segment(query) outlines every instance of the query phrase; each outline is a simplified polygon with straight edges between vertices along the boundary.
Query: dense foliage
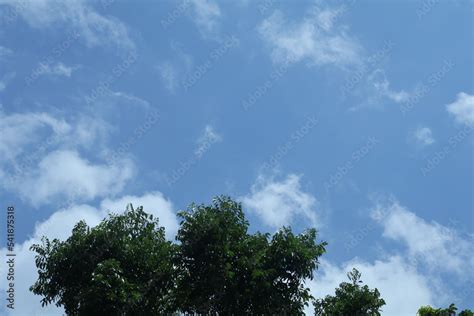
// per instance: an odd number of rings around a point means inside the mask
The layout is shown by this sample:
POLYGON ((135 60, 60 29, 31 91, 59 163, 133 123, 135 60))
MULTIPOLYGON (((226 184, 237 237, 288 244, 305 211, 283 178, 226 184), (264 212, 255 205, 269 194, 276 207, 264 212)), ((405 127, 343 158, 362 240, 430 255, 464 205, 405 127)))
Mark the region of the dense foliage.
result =
POLYGON ((312 229, 300 235, 294 235, 290 228, 282 228, 272 238, 267 234, 248 234, 248 225, 240 204, 226 198, 217 198, 212 205, 193 206, 178 215, 183 219, 177 238, 180 243, 177 265, 180 269, 177 282, 178 293, 177 298, 180 309, 184 311, 202 313, 215 312, 221 314, 272 314, 284 312, 290 314, 302 314, 304 306, 309 302, 311 297, 308 289, 304 287, 304 280, 313 276, 313 271, 318 267, 318 259, 325 251, 325 243, 316 244, 316 231, 312 229))
POLYGON ((356 269, 351 270, 347 275, 350 281, 341 283, 335 292, 335 296, 328 295, 323 299, 319 299, 315 301, 315 315, 320 316, 344 316, 348 315, 355 316, 374 316, 381 315, 381 307, 385 305, 385 301, 380 296, 378 289, 370 290, 367 285, 361 285, 361 273, 356 269))
POLYGON ((302 314, 304 307, 312 298, 309 291, 304 285, 305 280, 313 278, 313 272, 318 266, 318 259, 325 251, 326 243, 317 243, 314 228, 296 236, 289 228, 284 227, 273 235, 257 233, 248 234, 248 225, 240 204, 226 197, 218 197, 209 205, 193 205, 186 211, 180 212, 181 224, 174 244, 165 240, 164 228, 158 226, 158 222, 140 208, 135 210, 131 208, 122 215, 112 215, 95 228, 89 228, 83 221, 76 225, 70 238, 63 242, 44 238, 42 245, 33 245, 39 277, 31 289, 34 293, 43 296, 43 304, 55 303, 64 307, 67 315, 158 315, 172 312, 235 314, 302 314))
POLYGON ((42 302, 43 306, 54 302, 59 306, 64 306, 67 315, 127 315, 162 314, 170 311, 169 300, 173 283, 174 268, 172 262, 177 246, 166 240, 164 230, 152 216, 144 212, 142 208, 135 209, 131 208, 122 215, 112 215, 97 226, 91 229, 82 221, 75 226, 70 237, 65 241, 43 239, 43 245, 33 245, 32 250, 36 251, 36 264, 39 275, 38 279, 31 289, 36 294, 43 296, 42 302))
MULTIPOLYGON (((418 316, 456 316, 457 306, 456 308, 455 304, 449 304, 451 305, 447 308, 437 308, 437 309, 430 306, 421 306, 417 313, 418 316)), ((459 316, 474 316, 474 313, 470 310, 464 310, 457 314, 459 316)))

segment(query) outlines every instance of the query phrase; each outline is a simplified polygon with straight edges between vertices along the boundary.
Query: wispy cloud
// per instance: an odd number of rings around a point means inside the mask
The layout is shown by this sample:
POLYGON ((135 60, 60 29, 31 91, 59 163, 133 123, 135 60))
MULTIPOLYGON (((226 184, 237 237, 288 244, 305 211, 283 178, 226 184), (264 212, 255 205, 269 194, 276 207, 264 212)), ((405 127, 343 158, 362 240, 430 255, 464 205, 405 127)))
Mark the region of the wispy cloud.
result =
POLYGON ((73 74, 73 72, 80 68, 78 67, 80 66, 67 66, 61 62, 57 62, 59 63, 49 64, 39 64, 35 73, 37 76, 44 75, 60 76, 69 77, 73 74))
POLYGON ((448 112, 453 115, 455 119, 458 123, 473 127, 474 127, 474 96, 463 92, 458 93, 456 101, 447 105, 446 107, 448 112))
POLYGON ((367 61, 359 70, 355 71, 353 75, 346 82, 342 89, 343 95, 345 98, 349 92, 360 101, 350 108, 351 111, 367 108, 381 108, 387 104, 395 103, 402 106, 408 102, 412 97, 414 93, 413 91, 407 92, 405 89, 397 90, 393 88, 390 81, 387 76, 386 71, 375 64, 367 61), (354 78, 356 79, 355 84, 352 84, 354 78))
POLYGON ((363 103, 352 107, 352 110, 370 106, 376 106, 389 100, 401 104, 410 99, 411 93, 404 90, 396 90, 392 88, 390 82, 380 64, 387 56, 394 46, 392 42, 387 42, 382 49, 369 56, 364 48, 356 38, 350 34, 350 28, 342 22, 342 16, 348 11, 347 6, 333 7, 321 7, 319 3, 307 11, 305 17, 295 21, 288 21, 280 10, 276 10, 258 26, 259 33, 270 49, 273 62, 287 65, 299 62, 305 62, 310 66, 333 66, 346 71, 350 75, 345 84, 341 86, 341 91, 344 98, 348 92, 358 96, 362 95, 363 103))
MULTIPOLYGON (((67 1, 67 2, 51 0, 38 0, 36 1, 29 1, 28 5, 24 5, 16 12, 32 27, 40 29, 45 29, 55 25, 64 25, 78 31, 85 42, 88 46, 100 46, 110 44, 125 50, 135 50, 135 45, 129 35, 128 28, 121 22, 117 19, 109 16, 103 16, 98 12, 86 0, 67 1)), ((19 0, 1 0, 0 3, 6 4, 15 7, 23 1, 19 0)))
POLYGON ((14 52, 10 49, 6 47, 0 45, 0 61, 1 61, 6 57, 11 56, 13 53, 14 52))
POLYGON ((171 49, 173 52, 174 57, 172 59, 163 61, 159 63, 156 67, 156 69, 160 77, 162 83, 166 90, 173 94, 178 89, 181 84, 182 80, 188 75, 191 70, 193 66, 193 57, 189 54, 184 52, 180 44, 175 42, 171 44, 171 49))
POLYGON ((197 141, 195 152, 195 154, 199 159, 205 153, 212 144, 222 141, 222 136, 218 134, 215 130, 213 126, 207 124, 202 134, 197 141))
POLYGON ((18 113, 8 115, 0 112, 0 151, 1 155, 0 164, 0 168, 3 164, 17 160, 17 156, 26 151, 27 147, 41 140, 41 136, 45 133, 54 135, 54 139, 65 137, 71 130, 71 126, 64 120, 56 118, 49 114, 45 113, 18 113))
POLYGON ((148 101, 136 96, 132 94, 121 91, 110 91, 110 100, 106 100, 110 103, 113 103, 113 106, 120 106, 134 108, 140 108, 144 110, 148 110, 150 108, 150 104, 148 101))
POLYGON ((474 260, 471 255, 474 251, 474 247, 471 241, 467 240, 460 235, 456 229, 455 222, 450 223, 451 227, 445 226, 433 221, 429 222, 421 218, 406 208, 402 206, 396 200, 386 204, 378 204, 372 211, 372 216, 383 228, 383 236, 387 238, 403 243, 407 248, 407 260, 411 260, 413 264, 422 265, 433 271, 443 271, 453 273, 460 276, 465 280, 473 278, 474 260))
POLYGON ((178 71, 174 65, 169 62, 165 62, 156 67, 158 70, 162 81, 165 87, 169 92, 174 93, 178 84, 178 71))
POLYGON ((193 5, 193 18, 195 23, 204 37, 215 37, 218 31, 221 14, 221 10, 217 2, 212 0, 190 0, 193 5))
POLYGON ((342 12, 337 9, 318 9, 308 13, 309 17, 304 18, 300 21, 287 21, 281 11, 276 11, 259 25, 258 30, 261 36, 271 49, 271 54, 273 61, 279 63, 291 61, 297 62, 302 61, 306 61, 311 65, 315 65, 319 66, 330 65, 341 67, 345 67, 359 64, 361 60, 361 47, 358 42, 347 33, 346 28, 339 23, 333 23, 333 19, 342 12))
POLYGON ((0 79, 0 92, 4 91, 6 88, 8 84, 16 75, 16 73, 15 72, 11 72, 6 74, 0 79))
POLYGON ((397 91, 391 89, 389 80, 387 79, 385 71, 381 69, 375 69, 368 77, 368 84, 372 89, 371 94, 369 98, 372 103, 378 102, 382 99, 387 98, 394 102, 399 103, 405 102, 409 99, 410 95, 409 93, 403 90, 397 91))

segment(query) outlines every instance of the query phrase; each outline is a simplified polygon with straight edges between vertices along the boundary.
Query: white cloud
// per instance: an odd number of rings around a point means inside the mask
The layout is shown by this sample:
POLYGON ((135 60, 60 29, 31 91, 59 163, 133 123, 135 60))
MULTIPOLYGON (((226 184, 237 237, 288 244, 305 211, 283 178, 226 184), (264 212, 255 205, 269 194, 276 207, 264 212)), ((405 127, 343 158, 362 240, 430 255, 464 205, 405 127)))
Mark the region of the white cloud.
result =
MULTIPOLYGON (((97 208, 87 205, 74 205, 67 209, 63 209, 54 213, 46 220, 36 224, 32 237, 21 244, 17 244, 15 250, 16 255, 15 296, 15 311, 2 311, 6 314, 11 315, 43 315, 58 316, 63 315, 63 309, 52 306, 42 308, 40 302, 41 297, 34 295, 29 291, 29 287, 34 283, 37 278, 37 273, 34 258, 34 252, 28 250, 32 244, 40 243, 42 236, 46 236, 51 239, 57 238, 64 240, 69 237, 75 224, 81 220, 85 220, 88 225, 92 227, 96 226, 101 220, 107 216, 109 210, 117 214, 122 213, 125 209, 127 204, 131 202, 136 206, 143 205, 145 211, 159 217, 160 225, 165 228, 168 239, 175 234, 178 226, 178 221, 172 207, 172 203, 168 200, 159 192, 152 192, 141 196, 125 196, 116 200, 109 199, 102 201, 101 206, 97 208)), ((0 274, 5 275, 6 264, 0 265, 0 274)), ((6 282, 0 282, 0 289, 2 292, 6 290, 6 282)), ((5 259, 6 252, 6 248, 0 249, 0 255, 5 259)))
MULTIPOLYGON (((317 298, 322 298, 329 294, 334 295, 334 290, 342 281, 347 282, 346 273, 356 267, 361 273, 363 282, 371 288, 378 288, 386 304, 382 309, 382 314, 390 316, 407 315, 415 315, 419 307, 423 305, 442 306, 459 299, 451 287, 447 287, 441 275, 444 271, 459 276, 458 284, 471 284, 473 275, 474 260, 471 255, 474 251, 474 247, 472 241, 465 239, 458 233, 459 229, 453 222, 447 227, 434 222, 428 222, 401 206, 395 198, 391 197, 383 202, 378 201, 371 212, 371 218, 383 227, 383 237, 402 243, 406 248, 391 254, 381 249, 381 257, 370 261, 364 260, 357 257, 341 264, 336 264, 322 258, 320 267, 315 273, 315 278, 307 283, 313 295, 317 298)), ((313 311, 308 309, 306 314, 311 315, 313 311)))
POLYGON ((159 219, 160 225, 166 228, 166 235, 169 240, 173 240, 178 230, 179 224, 174 211, 172 202, 164 197, 162 193, 158 192, 153 192, 140 196, 135 196, 127 195, 115 200, 107 199, 101 203, 101 209, 105 211, 111 211, 115 213, 125 210, 126 205, 130 203, 135 207, 143 206, 145 211, 150 214, 159 219))
MULTIPOLYGON (((106 213, 98 211, 97 209, 89 205, 82 204, 84 205, 73 205, 66 209, 62 209, 54 213, 45 221, 36 223, 33 238, 39 241, 43 236, 47 236, 50 239, 56 239, 64 240, 69 237, 75 224, 82 220, 86 221, 87 224, 92 227, 95 226, 105 217, 106 213)), ((125 207, 125 206, 117 210, 122 211, 125 207)))
POLYGON ((327 31, 329 31, 333 28, 334 24, 335 21, 336 23, 336 19, 343 15, 347 10, 347 7, 343 6, 339 7, 335 9, 323 9, 317 6, 316 5, 313 9, 313 16, 316 20, 318 26, 327 31))
POLYGON ((197 146, 195 151, 195 155, 199 157, 201 157, 209 148, 214 143, 222 141, 222 136, 219 135, 211 125, 206 125, 204 131, 197 141, 197 146))
POLYGON ((0 81, 0 92, 3 92, 7 86, 8 83, 15 77, 16 73, 14 72, 10 72, 5 74, 0 81))
POLYGON ((172 93, 174 93, 176 89, 178 82, 178 72, 175 66, 174 66, 169 62, 164 62, 157 67, 158 70, 162 81, 166 89, 172 93))
POLYGON ((271 49, 271 56, 275 63, 291 64, 297 62, 306 62, 310 65, 322 66, 331 65, 344 70, 350 70, 349 76, 341 89, 344 95, 348 92, 354 94, 363 94, 363 104, 354 106, 351 111, 361 107, 377 105, 387 99, 397 103, 405 103, 412 94, 404 90, 395 90, 391 87, 384 71, 377 66, 392 48, 393 44, 391 43, 371 56, 367 56, 366 52, 357 39, 349 34, 349 28, 340 21, 347 10, 346 6, 334 8, 323 8, 318 5, 306 12, 306 17, 298 21, 288 21, 282 12, 277 10, 259 25, 258 30, 261 36, 271 49))
POLYGON ((388 101, 403 105, 413 96, 414 91, 398 90, 393 89, 384 69, 378 67, 374 67, 374 62, 370 60, 376 58, 373 56, 383 56, 390 50, 393 45, 389 43, 387 46, 371 56, 372 57, 365 58, 365 63, 357 70, 347 77, 344 85, 342 86, 341 91, 345 97, 349 93, 362 100, 359 103, 349 109, 353 111, 368 108, 380 108, 388 101))
POLYGON ((35 161, 44 156, 47 151, 60 147, 63 148, 79 148, 77 147, 89 148, 93 145, 98 146, 104 139, 108 133, 110 128, 108 124, 100 119, 83 116, 67 121, 44 112, 34 112, 16 113, 8 115, 0 111, 0 169, 9 164, 15 167, 21 167, 21 160, 29 161, 28 163, 35 161), (23 159, 18 159, 20 154, 24 154, 23 159))
POLYGON ((58 150, 50 153, 40 160, 37 169, 33 170, 29 176, 17 181, 13 187, 24 199, 28 200, 35 206, 50 202, 60 197, 75 200, 91 200, 98 197, 104 197, 117 194, 122 191, 127 181, 131 179, 135 173, 133 163, 128 160, 117 161, 114 165, 99 164, 95 164, 81 157, 77 151, 67 150, 58 150))
POLYGON ((328 294, 334 295, 334 289, 343 281, 347 282, 346 273, 356 267, 362 274, 362 280, 371 288, 378 288, 386 304, 382 309, 382 314, 390 316, 407 315, 415 315, 419 307, 423 305, 430 305, 434 306, 447 305, 453 301, 452 290, 442 282, 441 274, 444 272, 457 274, 461 283, 471 282, 473 275, 474 260, 471 255, 474 251, 472 242, 462 237, 455 226, 446 227, 435 222, 428 222, 424 220, 400 205, 394 198, 390 198, 387 202, 383 203, 378 202, 371 212, 372 219, 383 227, 383 237, 399 242, 407 247, 397 252, 388 256, 382 248, 382 257, 371 262, 356 257, 339 265, 323 259, 313 281, 308 281, 308 285, 316 298, 321 298, 328 294))
POLYGON ((24 151, 24 147, 39 141, 43 132, 46 130, 52 134, 60 137, 65 135, 71 130, 71 126, 65 121, 54 117, 46 113, 19 113, 7 115, 0 111, 0 151, 2 159, 0 159, 0 167, 6 162, 14 160, 18 155, 24 151))
POLYGON ((456 101, 447 105, 446 108, 449 113, 454 116, 455 120, 459 123, 472 127, 474 127, 474 95, 470 95, 463 92, 458 93, 456 101))
MULTIPOLYGON (((398 256, 392 256, 383 260, 376 260, 372 263, 356 258, 340 265, 336 265, 324 260, 322 260, 320 269, 315 273, 315 279, 306 283, 310 288, 313 295, 317 298, 322 298, 328 295, 334 295, 335 289, 342 282, 348 282, 346 273, 352 270, 352 268, 357 268, 362 274, 361 280, 371 288, 376 288, 380 291, 381 297, 385 300, 386 305, 382 307, 382 315, 387 316, 415 315, 419 307, 423 305, 433 305, 438 297, 436 292, 431 288, 428 278, 418 273, 415 268, 410 265, 402 258, 398 256)), ((307 315, 313 315, 309 310, 307 315)))
POLYGON ((369 92, 370 94, 369 101, 370 99, 372 103, 377 102, 382 98, 387 98, 397 103, 401 103, 405 102, 410 98, 410 94, 403 90, 399 91, 395 91, 390 88, 390 83, 386 76, 385 72, 381 69, 375 69, 368 77, 367 81, 369 85, 373 90, 369 92))
POLYGON ((301 177, 294 174, 290 174, 282 181, 275 181, 273 177, 267 177, 260 174, 251 188, 250 194, 240 198, 240 199, 245 206, 257 214, 262 222, 271 227, 278 228, 284 225, 288 225, 296 221, 303 221, 312 226, 316 226, 317 222, 317 218, 316 209, 319 205, 315 197, 308 193, 302 191, 300 183, 301 177))
POLYGON ((172 60, 164 61, 160 63, 155 67, 165 88, 171 93, 175 93, 178 87, 181 82, 189 73, 193 67, 193 57, 190 55, 184 52, 180 44, 178 43, 172 43, 171 48, 174 56, 172 60))
POLYGON ((430 145, 434 143, 435 141, 433 137, 431 129, 427 127, 418 127, 414 132, 413 136, 416 141, 420 144, 424 146, 430 145))
POLYGON ((221 16, 221 11, 219 6, 216 1, 210 0, 191 0, 193 5, 194 21, 198 27, 202 35, 206 37, 211 36, 215 36, 219 25, 219 20, 221 16))
POLYGON ((108 123, 100 119, 87 117, 88 116, 81 116, 75 121, 71 123, 71 132, 62 141, 63 143, 67 142, 64 147, 71 148, 83 147, 87 149, 96 149, 94 150, 102 149, 104 143, 109 133, 110 127, 108 123))
POLYGON ((4 58, 12 55, 13 53, 14 52, 10 49, 6 47, 0 45, 0 61, 4 60, 2 59, 4 58))
POLYGON ((320 10, 318 9, 310 13, 308 17, 299 22, 287 22, 280 11, 276 11, 259 25, 258 30, 263 39, 269 44, 272 50, 272 60, 277 63, 296 62, 307 60, 310 64, 319 65, 332 65, 343 67, 359 64, 361 59, 360 54, 361 48, 357 41, 346 34, 345 28, 339 23, 333 23, 333 19, 342 12, 340 9, 328 9, 320 10))
POLYGON ((135 107, 139 107, 145 110, 149 110, 150 108, 150 104, 148 101, 134 95, 120 91, 111 91, 111 95, 110 95, 113 99, 111 102, 112 104, 116 109, 117 105, 122 105, 125 107, 131 106, 133 110, 137 108, 135 107))
POLYGON ((440 271, 454 273, 460 276, 465 280, 473 277, 474 259, 471 255, 474 251, 474 247, 472 242, 465 239, 458 233, 456 228, 452 222, 452 227, 447 227, 435 222, 428 222, 418 216, 401 205, 396 201, 394 201, 387 205, 377 205, 372 211, 372 217, 376 219, 383 227, 383 236, 390 239, 403 243, 407 249, 407 260, 411 260, 415 264, 423 265, 429 269, 439 273, 440 271))
POLYGON ((51 64, 40 63, 35 74, 38 75, 51 75, 58 76, 71 77, 72 73, 80 67, 78 66, 67 66, 60 62, 59 63, 51 64))
POLYGON ((1 186, 5 190, 18 194, 25 200, 36 206, 56 200, 61 197, 71 202, 82 200, 82 201, 117 194, 123 189, 127 181, 131 179, 135 172, 135 167, 132 161, 128 159, 120 159, 112 164, 101 163, 108 149, 104 145, 109 129, 106 123, 100 120, 82 116, 69 122, 46 113, 21 113, 6 115, 0 112, 0 173, 3 179, 1 186), (81 154, 81 150, 93 153, 87 158, 81 154))
POLYGON ((15 8, 20 7, 21 9, 17 11, 30 26, 41 29, 46 29, 52 26, 61 25, 66 25, 79 32, 82 38, 88 46, 98 46, 106 44, 114 44, 122 49, 131 50, 135 48, 133 41, 130 39, 128 30, 126 26, 115 18, 101 15, 85 0, 60 1, 50 0, 37 0, 28 2, 28 5, 23 5, 22 0, 0 0, 0 4, 6 4, 15 8))

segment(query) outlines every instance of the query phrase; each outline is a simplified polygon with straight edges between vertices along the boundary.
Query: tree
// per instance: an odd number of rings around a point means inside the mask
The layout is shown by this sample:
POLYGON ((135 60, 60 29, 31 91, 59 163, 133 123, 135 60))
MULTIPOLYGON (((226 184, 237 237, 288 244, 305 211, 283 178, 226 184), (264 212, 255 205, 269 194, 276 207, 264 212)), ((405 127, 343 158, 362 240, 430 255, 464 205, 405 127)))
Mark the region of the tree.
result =
POLYGON ((312 229, 300 235, 294 235, 290 228, 284 227, 274 235, 269 245, 265 258, 267 258, 264 264, 268 279, 265 281, 272 285, 272 290, 269 296, 270 302, 277 309, 270 309, 271 314, 281 313, 283 311, 287 314, 291 315, 302 314, 304 306, 313 298, 310 294, 310 290, 304 286, 304 280, 313 278, 313 272, 319 265, 318 259, 325 251, 326 243, 318 244, 315 242, 316 238, 316 230, 312 229))
MULTIPOLYGON (((454 303, 451 303, 448 308, 437 308, 437 309, 430 306, 424 306, 420 307, 417 313, 418 316, 456 316, 456 311, 458 310, 454 303)), ((458 312, 458 316, 474 316, 474 313, 470 310, 464 310, 459 313, 458 312)))
POLYGON ((381 307, 385 305, 385 301, 380 296, 378 289, 370 290, 367 285, 361 286, 361 273, 356 269, 351 270, 347 275, 350 281, 341 283, 335 292, 335 296, 328 295, 323 299, 319 299, 314 302, 315 310, 315 315, 320 316, 343 316, 347 315, 356 316, 371 316, 380 315, 381 307))
POLYGON ((183 311, 204 314, 242 309, 246 307, 238 304, 243 293, 239 293, 238 288, 237 261, 241 262, 245 260, 245 252, 243 248, 245 241, 248 224, 242 211, 234 201, 216 200, 211 206, 199 205, 191 205, 187 210, 178 214, 182 220, 176 239, 180 242, 176 265, 180 268, 177 280, 177 291, 175 297, 179 308, 183 311))
POLYGON ((36 264, 39 276, 37 281, 30 289, 33 293, 43 296, 42 306, 53 303, 64 307, 67 315, 153 315, 171 312, 169 301, 173 284, 174 269, 171 261, 177 247, 166 240, 164 228, 140 207, 135 210, 131 205, 123 215, 111 215, 97 226, 91 229, 82 221, 75 225, 71 235, 67 240, 62 242, 56 239, 52 241, 43 236, 42 245, 35 244, 30 248, 36 252, 36 264))
POLYGON ((218 197, 209 205, 192 205, 185 211, 178 213, 182 220, 176 239, 180 242, 177 265, 180 269, 177 280, 177 304, 183 312, 206 314, 210 313, 229 314, 302 314, 304 307, 312 297, 304 284, 305 279, 313 277, 313 272, 318 266, 318 259, 325 251, 325 243, 316 243, 316 231, 313 229, 299 235, 294 235, 290 228, 282 228, 271 239, 269 234, 249 234, 247 222, 241 205, 227 197, 218 197))

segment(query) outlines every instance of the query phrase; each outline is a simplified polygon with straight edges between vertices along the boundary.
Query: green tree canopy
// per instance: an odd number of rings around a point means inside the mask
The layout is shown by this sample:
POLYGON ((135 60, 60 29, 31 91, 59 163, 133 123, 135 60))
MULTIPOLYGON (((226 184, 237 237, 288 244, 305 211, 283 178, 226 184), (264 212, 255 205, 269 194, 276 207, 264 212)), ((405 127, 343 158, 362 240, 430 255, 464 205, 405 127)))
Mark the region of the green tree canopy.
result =
POLYGON ((194 205, 179 214, 182 220, 177 239, 180 243, 179 259, 177 266, 181 268, 178 279, 178 304, 184 312, 231 314, 268 314, 285 313, 293 315, 302 314, 305 305, 309 302, 311 297, 309 291, 304 285, 305 279, 313 277, 313 272, 318 266, 318 259, 325 251, 325 243, 316 243, 316 231, 312 229, 299 235, 294 235, 290 228, 283 227, 272 237, 268 234, 248 234, 248 225, 240 204, 226 197, 220 197, 215 199, 211 205, 194 205))
POLYGON ((371 290, 367 285, 361 285, 361 273, 356 269, 351 270, 347 275, 350 281, 341 283, 335 292, 335 296, 328 295, 323 299, 319 299, 314 302, 315 310, 315 315, 320 316, 345 316, 349 315, 354 316, 372 316, 381 315, 381 307, 385 305, 385 301, 380 296, 378 289, 371 290))
MULTIPOLYGON (((417 313, 418 316, 456 316, 457 307, 452 303, 446 308, 434 308, 430 306, 424 306, 420 307, 417 313)), ((474 313, 470 310, 464 310, 459 313, 458 312, 458 316, 474 316, 474 313)))
POLYGON ((304 285, 305 280, 313 277, 313 272, 318 266, 318 259, 325 251, 326 243, 317 243, 314 228, 296 236, 289 227, 284 227, 274 234, 248 233, 248 224, 240 204, 227 197, 218 197, 209 205, 193 205, 178 214, 181 219, 180 228, 176 237, 177 243, 166 241, 164 231, 156 219, 144 212, 141 207, 135 210, 131 208, 121 215, 111 215, 94 228, 90 228, 82 221, 73 228, 72 236, 65 241, 43 239, 42 245, 33 245, 39 277, 31 289, 34 293, 43 296, 42 303, 64 306, 67 315, 158 315, 179 312, 207 314, 278 314, 301 315, 305 306, 312 298, 309 291, 304 285))
POLYGON ((66 241, 52 240, 44 237, 42 245, 33 245, 31 249, 36 252, 36 265, 38 269, 38 279, 30 289, 34 293, 43 296, 42 302, 43 306, 54 302, 59 306, 63 306, 68 315, 135 315, 162 314, 170 311, 169 299, 173 283, 173 270, 172 259, 177 247, 165 239, 165 231, 152 216, 145 213, 141 207, 135 210, 131 206, 123 215, 112 215, 93 228, 89 228, 83 220, 75 226, 70 237, 66 241))

